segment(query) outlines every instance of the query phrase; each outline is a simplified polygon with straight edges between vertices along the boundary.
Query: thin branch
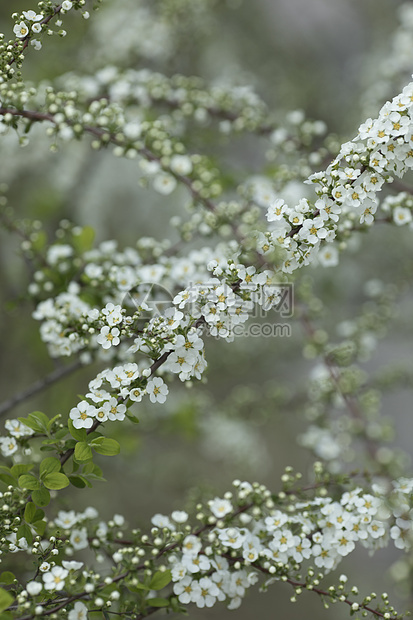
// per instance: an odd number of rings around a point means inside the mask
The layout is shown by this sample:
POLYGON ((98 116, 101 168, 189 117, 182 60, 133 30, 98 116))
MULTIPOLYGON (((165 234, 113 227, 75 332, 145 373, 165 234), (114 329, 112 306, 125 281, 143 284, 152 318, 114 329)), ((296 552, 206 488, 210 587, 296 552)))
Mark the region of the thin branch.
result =
POLYGON ((18 393, 0 405, 0 418, 17 405, 35 395, 61 379, 73 373, 84 365, 81 361, 77 360, 70 365, 59 368, 34 383, 26 389, 18 393))
MULTIPOLYGON (((150 370, 151 371, 149 376, 152 376, 156 371, 167 359, 172 352, 173 351, 168 351, 163 354, 151 365, 150 370)), ((74 452, 74 448, 66 450, 60 458, 60 461, 62 466, 67 462, 74 452)), ((94 432, 102 423, 98 420, 93 423, 92 427, 87 430, 87 434, 94 432)), ((117 402, 121 402, 124 399, 120 398, 117 402)))
MULTIPOLYGON (((26 118, 35 122, 39 122, 48 121, 56 125, 56 122, 53 115, 36 111, 20 110, 0 107, 0 115, 10 114, 16 116, 26 118)), ((193 181, 188 177, 174 172, 167 169, 177 180, 188 188, 193 198, 202 203, 209 211, 214 212, 216 209, 215 204, 209 199, 202 196, 193 186, 193 181)), ((136 151, 147 160, 161 163, 161 158, 157 156, 145 146, 136 151)), ((91 126, 83 126, 85 132, 98 138, 108 134, 106 130, 91 126)), ((114 135, 109 133, 111 143, 118 146, 124 146, 114 135)))
MULTIPOLYGON (((357 399, 343 392, 340 382, 341 375, 339 369, 334 365, 326 354, 322 356, 323 362, 338 392, 342 398, 352 418, 362 423, 364 429, 365 425, 365 419, 360 409, 357 399)), ((373 461, 376 461, 376 455, 378 448, 375 442, 374 442, 366 434, 363 439, 370 457, 373 461)), ((314 337, 315 330, 307 315, 303 312, 300 317, 304 330, 310 338, 314 337)))
MULTIPOLYGON (((39 22, 41 25, 45 25, 49 23, 55 16, 59 14, 62 9, 62 4, 60 4, 54 8, 54 12, 39 22)), ((15 42, 13 46, 17 47, 19 43, 23 42, 23 46, 19 53, 21 53, 28 47, 29 43, 33 36, 33 33, 29 33, 26 37, 15 42)), ((16 58, 12 58, 8 64, 11 65, 16 61, 16 58)))
MULTIPOLYGON (((329 599, 345 603, 351 607, 354 605, 354 601, 347 599, 342 600, 339 592, 333 594, 333 593, 326 591, 320 589, 313 586, 309 588, 309 584, 295 581, 289 578, 284 580, 295 588, 300 588, 308 590, 309 592, 313 591, 322 597, 328 597, 329 599)), ((369 612, 377 617, 382 618, 386 617, 383 613, 376 609, 371 608, 366 604, 359 604, 359 609, 361 609, 369 612)), ((394 617, 392 617, 388 620, 398 620, 394 617)))

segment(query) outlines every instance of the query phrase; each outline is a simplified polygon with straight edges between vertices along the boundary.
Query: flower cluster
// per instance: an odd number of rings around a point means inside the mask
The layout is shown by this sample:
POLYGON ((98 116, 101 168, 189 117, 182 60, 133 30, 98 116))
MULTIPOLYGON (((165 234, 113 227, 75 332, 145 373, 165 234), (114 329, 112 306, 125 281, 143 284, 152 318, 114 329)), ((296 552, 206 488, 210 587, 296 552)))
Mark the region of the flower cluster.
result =
MULTIPOLYGON (((379 192, 413 169, 413 81, 360 126, 356 138, 339 146, 322 121, 309 121, 300 109, 275 116, 251 87, 224 80, 216 83, 174 73, 173 56, 190 29, 194 38, 209 35, 214 4, 204 0, 121 1, 103 12, 86 43, 95 50, 88 69, 34 85, 23 80, 22 67, 29 44, 40 50, 42 35, 67 34, 61 27, 66 13, 80 11, 87 20, 86 0, 41 1, 36 8, 13 14, 13 40, 0 40, 0 133, 7 139, 16 132, 21 146, 45 132, 53 150, 87 138, 94 149, 128 160, 134 177, 162 203, 183 206, 170 223, 178 232, 176 243, 141 236, 134 247, 119 248, 116 240, 94 244, 94 230, 62 221, 52 244, 40 222, 18 222, 0 188, 0 222, 22 238, 21 249, 32 275, 27 294, 35 306, 32 313, 51 358, 77 358, 0 407, 3 414, 80 366, 98 362, 84 394, 52 418, 39 411, 6 422, 0 450, 7 463, 0 468, 0 555, 34 558, 35 566, 1 574, 0 612, 19 620, 45 616, 82 620, 89 613, 143 617, 162 608, 175 615, 191 604, 207 609, 222 601, 230 609, 238 609, 248 589, 259 582, 263 591, 277 580, 294 588, 293 602, 304 590, 350 607, 350 612, 392 620, 399 617, 384 593, 380 604, 373 593, 361 599, 343 574, 336 585, 322 586, 322 580, 359 546, 374 552, 390 544, 409 554, 413 543, 413 482, 404 453, 389 445, 393 425, 380 415, 380 387, 412 383, 408 371, 369 377, 363 366, 385 333, 406 283, 397 281, 388 287, 375 278, 365 284, 366 301, 357 319, 337 320, 311 291, 310 281, 296 273, 302 266, 336 267, 340 251, 373 226, 380 205, 383 221, 401 236, 413 228, 411 191, 402 183, 379 204, 379 192), (235 481, 232 490, 205 501, 200 493, 183 509, 153 516, 151 530, 129 528, 122 514, 105 521, 92 506, 79 513, 68 503, 44 510, 69 485, 81 490, 104 478, 99 458, 118 455, 121 443, 104 432, 127 433, 139 403, 152 426, 162 426, 185 401, 169 396, 173 382, 190 388, 196 380, 206 382, 208 336, 231 344, 252 315, 259 319, 271 312, 300 323, 305 333, 304 358, 314 361, 307 384, 298 380, 294 390, 246 389, 236 398, 191 401, 189 415, 201 417, 192 425, 216 452, 237 452, 238 462, 266 460, 266 451, 249 422, 300 409, 308 423, 297 439, 318 458, 307 486, 301 484, 302 475, 288 466, 281 478, 282 489, 272 493, 264 484, 235 481), (268 165, 244 174, 244 143, 258 138, 268 165), (233 165, 220 166, 221 146, 235 138, 233 165), (108 43, 114 30, 123 32, 117 55, 108 43), (213 131, 218 139, 216 149, 205 152, 213 131), (323 313, 333 335, 317 326, 323 313), (160 62, 169 62, 162 72, 155 69, 160 62), (142 68, 140 60, 150 60, 151 68, 142 68)), ((408 559, 392 569, 407 583, 413 563, 408 559)), ((406 33, 413 23, 410 7, 403 7, 406 33)), ((54 176, 64 185, 65 162, 54 176)))
MULTIPOLYGON (((229 609, 237 609, 247 590, 265 577, 264 587, 275 581, 288 582, 299 595, 302 589, 314 589, 319 595, 351 605, 353 610, 364 609, 380 616, 373 606, 373 595, 358 602, 347 598, 358 593, 353 587, 350 594, 345 593, 346 576, 340 576, 340 586, 330 586, 327 591, 320 589, 320 580, 334 569, 359 544, 374 551, 393 539, 396 547, 410 549, 412 542, 412 523, 406 515, 411 508, 413 479, 401 478, 395 482, 388 498, 378 486, 371 494, 359 487, 344 492, 336 499, 318 491, 315 484, 313 499, 289 499, 287 494, 282 492, 275 496, 263 485, 234 481, 234 490, 196 506, 199 527, 192 524, 194 516, 183 510, 174 510, 170 516, 157 514, 152 517, 153 527, 149 535, 133 529, 128 535, 126 521, 122 515, 116 514, 108 521, 101 520, 96 510, 90 507, 82 512, 60 510, 52 521, 43 517, 44 529, 43 537, 18 537, 14 531, 3 539, 2 547, 14 553, 23 551, 35 557, 38 567, 34 577, 17 585, 17 610, 34 609, 36 616, 46 610, 53 611, 64 593, 68 598, 69 619, 87 611, 89 607, 116 610, 128 597, 127 591, 140 582, 147 605, 157 606, 152 591, 163 591, 162 606, 177 610, 192 603, 201 608, 225 602, 229 609), (79 551, 95 554, 95 568, 87 570, 76 557, 79 551), (110 555, 114 566, 108 571, 104 566, 104 555, 110 555)), ((394 618, 397 614, 386 600, 382 618, 394 618)), ((288 467, 283 479, 298 479, 288 467)))

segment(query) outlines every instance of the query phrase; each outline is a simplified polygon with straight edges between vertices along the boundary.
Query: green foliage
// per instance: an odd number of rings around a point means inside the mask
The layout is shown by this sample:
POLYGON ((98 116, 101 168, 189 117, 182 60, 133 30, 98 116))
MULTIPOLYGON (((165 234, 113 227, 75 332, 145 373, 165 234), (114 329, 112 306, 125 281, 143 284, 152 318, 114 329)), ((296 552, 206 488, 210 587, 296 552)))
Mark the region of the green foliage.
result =
POLYGON ((5 590, 2 588, 0 588, 0 611, 4 611, 5 610, 13 603, 14 599, 13 595, 9 592, 5 590))

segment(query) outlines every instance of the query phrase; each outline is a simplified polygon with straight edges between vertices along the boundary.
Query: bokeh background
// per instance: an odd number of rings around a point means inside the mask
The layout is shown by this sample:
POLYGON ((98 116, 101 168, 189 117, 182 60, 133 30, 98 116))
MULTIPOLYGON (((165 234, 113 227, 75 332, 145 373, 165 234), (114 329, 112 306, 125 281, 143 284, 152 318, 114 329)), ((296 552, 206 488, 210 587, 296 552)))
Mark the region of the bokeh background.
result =
MULTIPOLYGON (((400 20, 398 9, 402 3, 395 0, 184 0, 176 1, 106 0, 88 22, 69 14, 64 23, 69 35, 62 40, 50 36, 39 53, 31 50, 23 70, 28 80, 54 80, 65 72, 92 73, 108 64, 201 76, 209 83, 252 84, 271 109, 283 113, 301 108, 309 118, 325 120, 329 131, 349 140, 367 115, 375 115, 387 97, 396 94, 413 69, 413 58, 395 78, 384 80, 400 20)), ((297 445, 297 436, 309 425, 300 415, 300 387, 307 379, 313 363, 301 357, 303 335, 299 324, 292 322, 290 338, 237 338, 234 343, 207 341, 208 383, 187 390, 176 382, 166 408, 140 404, 136 412, 142 423, 134 428, 120 424, 113 433, 122 445, 122 457, 100 460, 107 482, 90 490, 62 491, 62 508, 79 510, 94 504, 104 519, 122 513, 132 525, 144 526, 155 512, 168 513, 196 500, 200 492, 219 494, 229 488, 233 478, 262 481, 276 491, 285 466, 292 465, 306 476, 314 457, 297 445)), ((95 152, 85 143, 68 144, 51 154, 47 137, 39 126, 27 146, 20 147, 14 132, 0 136, 0 181, 9 184, 9 200, 19 218, 40 219, 52 238, 61 218, 97 228, 97 242, 116 237, 120 246, 133 245, 140 236, 176 238, 176 232, 168 225, 169 217, 183 212, 184 192, 179 190, 166 198, 138 185, 136 162, 115 159, 107 152, 95 152)), ((1 230, 1 321, 0 400, 5 400, 62 363, 51 361, 40 339, 30 303, 23 299, 29 276, 19 253, 19 239, 1 230)), ((406 275, 413 273, 412 243, 407 232, 377 226, 344 254, 339 268, 311 272, 315 289, 327 305, 325 327, 333 333, 336 323, 355 316, 367 281, 378 276, 388 283, 403 269, 406 275)), ((287 586, 273 585, 265 595, 251 590, 240 610, 230 612, 220 605, 209 611, 191 609, 190 616, 198 620, 228 617, 297 620, 322 617, 337 620, 348 617, 348 610, 334 606, 326 611, 316 596, 303 595, 295 606, 288 603, 292 593, 287 586)), ((390 590, 403 608, 403 593, 392 587, 387 570, 398 553, 381 550, 373 559, 360 549, 339 567, 362 592, 390 590)), ((50 415, 69 412, 99 367, 78 372, 8 413, 10 418, 39 409, 50 415)), ((411 360, 412 304, 407 292, 391 330, 366 368, 374 370, 387 363, 411 360)), ((257 140, 245 136, 230 144, 211 142, 203 145, 204 153, 223 158, 240 174, 258 174, 266 160, 257 140)), ((395 421, 397 443, 411 454, 411 393, 407 389, 385 398, 384 407, 395 421)), ((12 35, 11 11, 34 8, 27 2, 0 3, 0 31, 12 35)))

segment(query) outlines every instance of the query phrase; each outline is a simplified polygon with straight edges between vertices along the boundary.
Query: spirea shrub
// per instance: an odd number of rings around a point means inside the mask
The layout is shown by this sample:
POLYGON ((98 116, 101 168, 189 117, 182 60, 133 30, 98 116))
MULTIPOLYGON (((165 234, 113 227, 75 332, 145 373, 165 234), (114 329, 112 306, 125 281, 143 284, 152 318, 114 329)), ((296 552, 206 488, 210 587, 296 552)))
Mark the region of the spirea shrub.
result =
POLYGON ((165 201, 178 194, 181 207, 171 221, 176 241, 135 235, 135 245, 121 248, 115 239, 96 243, 93 227, 62 219, 52 240, 47 222, 23 219, 1 185, 1 219, 3 230, 21 238, 21 254, 30 275, 27 291, 18 285, 50 358, 60 361, 55 370, 3 403, 0 538, 1 563, 0 618, 26 620, 33 618, 142 618, 217 606, 237 610, 250 588, 266 590, 279 582, 291 591, 291 598, 317 596, 326 609, 335 602, 356 618, 401 619, 387 593, 363 592, 340 569, 341 561, 361 547, 373 554, 384 547, 395 547, 399 556, 391 572, 406 593, 413 580, 413 476, 408 455, 393 444, 392 418, 380 415, 381 392, 411 385, 412 370, 408 363, 369 374, 363 366, 387 331, 406 292, 408 272, 400 268, 390 284, 378 277, 367 281, 357 315, 340 321, 334 336, 322 327, 330 309, 308 274, 333 269, 339 282, 341 266, 378 224, 400 233, 413 228, 411 188, 402 178, 413 168, 413 82, 409 82, 413 41, 413 14, 409 3, 401 8, 402 21, 381 79, 366 91, 365 104, 373 111, 346 142, 328 133, 325 122, 309 120, 300 110, 289 111, 282 118, 271 112, 253 88, 232 83, 210 84, 196 76, 175 74, 167 64, 188 33, 201 40, 212 23, 214 3, 203 0, 114 2, 108 8, 90 0, 44 1, 13 15, 0 44, 0 134, 12 153, 32 140, 39 155, 38 175, 48 148, 66 169, 65 153, 75 142, 80 153, 104 150, 134 166, 148 197, 159 194, 165 201), (316 459, 305 475, 289 464, 270 488, 260 482, 236 480, 224 493, 196 493, 197 500, 165 514, 155 513, 148 524, 128 523, 120 513, 104 521, 94 507, 76 511, 61 499, 87 493, 92 485, 104 484, 105 471, 123 448, 113 435, 120 422, 132 434, 142 412, 153 406, 154 430, 161 432, 182 383, 205 396, 194 397, 199 414, 198 429, 222 452, 229 449, 222 436, 233 437, 241 460, 261 449, 253 425, 240 414, 244 403, 258 416, 280 407, 300 415, 296 441, 316 459), (294 393, 261 388, 239 400, 227 396, 233 416, 226 419, 204 394, 208 367, 208 340, 224 340, 229 351, 239 337, 254 348, 256 340, 247 336, 289 335, 292 323, 302 326, 304 356, 312 365, 307 383, 300 376, 294 393), (37 65, 46 62, 50 37, 62 36, 81 19, 88 20, 84 47, 90 73, 73 65, 68 73, 35 82, 25 70, 26 58, 37 65), (12 417, 11 409, 81 368, 86 381, 84 394, 74 395, 66 411, 28 411, 23 417, 12 417), (264 153, 262 170, 233 171, 238 139, 247 136, 264 153))

